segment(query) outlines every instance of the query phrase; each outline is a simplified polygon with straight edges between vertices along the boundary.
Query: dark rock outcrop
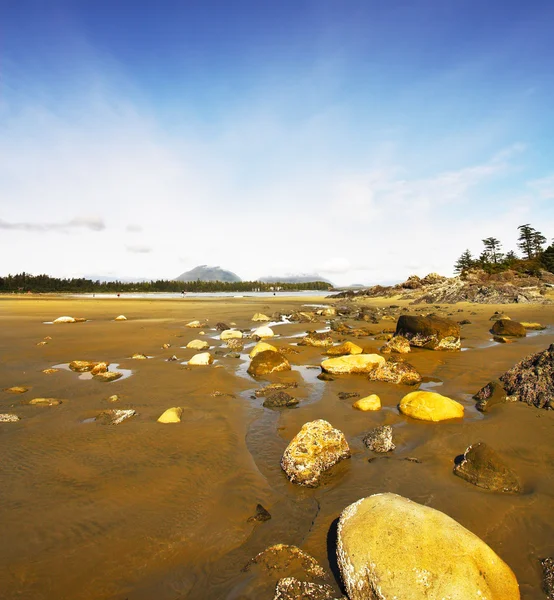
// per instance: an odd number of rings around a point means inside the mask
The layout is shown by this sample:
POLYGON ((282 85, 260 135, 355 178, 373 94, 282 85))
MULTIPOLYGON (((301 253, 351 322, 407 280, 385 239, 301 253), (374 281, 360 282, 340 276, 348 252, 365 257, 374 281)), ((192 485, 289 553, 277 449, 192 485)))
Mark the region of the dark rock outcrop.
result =
POLYGON ((279 392, 274 393, 267 397, 265 401, 263 402, 263 406, 267 408, 279 408, 293 406, 297 405, 300 402, 295 398, 286 392, 282 391, 277 391, 279 392))
POLYGON ((255 377, 287 370, 291 370, 290 364, 284 356, 278 352, 267 350, 256 355, 252 360, 248 368, 248 372, 251 376, 255 377))
POLYGON ((480 412, 487 412, 494 405, 507 402, 507 395, 500 380, 493 380, 487 384, 472 397, 477 402, 476 407, 480 412))
POLYGON ((368 374, 369 381, 377 381, 398 384, 411 385, 415 385, 421 382, 422 378, 418 371, 410 364, 401 360, 389 359, 388 361, 380 365, 368 374))
POLYGON ((495 321, 495 322, 491 329, 491 333, 499 336, 526 337, 527 333, 525 327, 518 322, 510 319, 500 319, 495 321))
POLYGON ((460 326, 455 322, 450 320, 432 316, 422 317, 423 316, 401 315, 398 320, 395 335, 400 335, 409 340, 411 346, 426 348, 436 350, 456 350, 460 348, 460 326))

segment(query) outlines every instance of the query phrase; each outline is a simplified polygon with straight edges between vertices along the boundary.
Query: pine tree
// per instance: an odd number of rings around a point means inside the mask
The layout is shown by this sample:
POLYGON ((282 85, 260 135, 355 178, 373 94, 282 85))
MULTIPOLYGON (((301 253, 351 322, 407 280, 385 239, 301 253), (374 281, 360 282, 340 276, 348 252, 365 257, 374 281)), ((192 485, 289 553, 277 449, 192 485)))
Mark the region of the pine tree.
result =
POLYGON ((534 256, 540 256, 543 251, 543 247, 547 240, 545 236, 543 236, 540 232, 536 231, 533 233, 532 244, 534 256))
POLYGON ((554 244, 552 244, 541 254, 541 263, 545 269, 554 274, 554 244))
POLYGON ((525 258, 529 260, 541 254, 542 250, 542 246, 546 243, 546 239, 542 234, 542 233, 536 230, 528 224, 525 224, 518 227, 520 234, 518 241, 518 246, 524 254, 525 258))
POLYGON ((502 253, 500 252, 501 248, 501 244, 499 240, 493 237, 490 237, 483 240, 482 241, 485 247, 484 253, 488 257, 488 261, 496 265, 502 260, 502 253))
POLYGON ((455 272, 460 273, 474 266, 476 261, 473 258, 471 253, 468 249, 461 255, 455 264, 455 272))

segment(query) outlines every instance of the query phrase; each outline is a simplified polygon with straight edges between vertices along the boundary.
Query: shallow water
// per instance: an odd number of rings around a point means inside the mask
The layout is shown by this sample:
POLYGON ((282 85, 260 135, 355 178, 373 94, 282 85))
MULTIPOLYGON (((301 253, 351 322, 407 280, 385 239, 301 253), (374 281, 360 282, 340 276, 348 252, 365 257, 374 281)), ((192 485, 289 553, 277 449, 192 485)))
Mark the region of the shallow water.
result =
MULTIPOLYGON (((252 328, 253 313, 298 310, 302 300, 267 305, 268 299, 190 304, 173 301, 135 302, 123 299, 93 303, 88 299, 75 307, 67 300, 5 303, 0 306, 1 351, 0 388, 27 384, 32 390, 18 397, 0 391, 0 412, 16 412, 20 422, 1 424, 2 482, 0 489, 0 575, 2 598, 156 600, 194 599, 271 599, 274 595, 241 568, 267 546, 279 542, 297 544, 317 558, 325 568, 333 568, 333 523, 348 504, 373 493, 392 491, 444 511, 487 542, 516 572, 524 600, 542 600, 538 559, 552 554, 554 480, 553 413, 518 404, 501 406, 484 415, 475 410, 472 394, 525 356, 554 342, 552 328, 510 344, 483 345, 490 339, 488 318, 496 307, 465 307, 478 313, 463 330, 466 353, 416 350, 404 357, 426 377, 423 386, 462 402, 467 415, 460 422, 420 423, 398 414, 397 403, 412 388, 368 381, 364 376, 340 376, 326 383, 317 379, 324 349, 295 345, 307 329, 327 330, 327 322, 279 325, 278 347, 289 345, 300 352, 287 355, 293 369, 257 381, 247 374, 249 347, 236 359, 221 356, 213 366, 193 368, 166 360, 179 348, 179 361, 185 361, 197 351, 180 349, 199 334, 183 326, 192 319, 235 322, 238 328, 252 328), (279 467, 283 450, 305 422, 322 417, 345 433, 353 456, 332 469, 317 489, 306 489, 290 484, 279 467), (521 477, 525 492, 517 496, 490 494, 452 475, 454 458, 480 439, 492 445, 521 477), (51 376, 41 373, 46 367, 66 365, 74 359, 110 361, 114 371, 131 370, 133 375, 110 383, 84 380, 64 368, 51 376), (301 401, 294 409, 266 410, 252 392, 272 381, 296 381, 299 387, 286 390, 301 401), (396 448, 389 458, 376 457, 361 441, 369 429, 381 424, 393 425, 396 448), (43 320, 58 314, 83 314, 90 319, 86 328, 72 323, 49 331, 53 339, 43 348, 35 345, 44 335, 43 320), (136 416, 116 426, 82 425, 106 408, 134 408, 136 416), (355 398, 340 400, 338 392, 378 393, 384 409, 366 414, 351 408, 355 398), (167 426, 155 422, 162 412, 172 406, 183 406, 182 423, 167 426), (261 524, 247 522, 259 501, 273 517, 261 524), (51 407, 28 406, 27 401, 37 396, 61 398, 64 403, 51 407), (137 351, 154 357, 139 362, 127 358, 137 351), (130 320, 115 324, 112 317, 123 312, 130 320), (173 347, 161 352, 160 347, 169 340, 173 347), (107 400, 114 392, 121 398, 114 403, 107 400)), ((554 309, 547 307, 513 307, 511 317, 553 324, 554 309)), ((362 346, 374 344, 369 338, 351 340, 362 346)), ((371 325, 374 334, 391 324, 371 325)), ((211 353, 224 343, 213 339, 211 353)), ((331 333, 337 343, 348 336, 331 333)), ((339 598, 339 581, 333 582, 339 598)))

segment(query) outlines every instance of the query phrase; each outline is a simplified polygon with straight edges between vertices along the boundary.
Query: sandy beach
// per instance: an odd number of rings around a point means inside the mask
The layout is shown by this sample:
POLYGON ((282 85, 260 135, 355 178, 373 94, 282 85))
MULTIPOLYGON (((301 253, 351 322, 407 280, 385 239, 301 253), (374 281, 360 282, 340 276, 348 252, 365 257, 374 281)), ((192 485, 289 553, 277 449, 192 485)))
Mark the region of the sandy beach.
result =
MULTIPOLYGON (((393 492, 445 512, 486 542, 515 571, 524 600, 544 599, 539 559, 552 555, 554 492, 554 413, 520 403, 500 405, 485 415, 477 411, 471 395, 526 356, 554 343, 554 305, 492 305, 412 306, 388 299, 367 301, 374 306, 400 305, 422 314, 432 311, 452 319, 472 321, 462 327, 462 352, 413 351, 408 359, 426 379, 424 386, 463 403, 465 419, 439 423, 418 422, 400 414, 396 406, 410 387, 369 381, 364 376, 337 376, 334 381, 317 380, 324 349, 296 345, 305 331, 329 327, 324 316, 315 323, 281 323, 274 326, 274 346, 294 348, 287 356, 294 369, 256 381, 246 373, 251 341, 238 358, 215 352, 226 348, 214 326, 220 321, 239 329, 254 329, 253 314, 289 313, 307 304, 332 304, 323 298, 127 299, 0 296, 0 413, 13 413, 21 418, 17 423, 0 423, 2 458, 0 496, 0 594, 4 599, 81 600, 272 599, 274 584, 242 570, 251 558, 273 543, 297 544, 336 575, 334 525, 343 508, 358 499, 378 492, 393 492), (305 422, 322 418, 345 433, 353 456, 332 468, 317 489, 302 488, 289 482, 279 465, 284 449, 305 422), (524 490, 519 494, 495 494, 480 489, 453 475, 454 458, 476 441, 488 442, 519 476, 524 490), (515 320, 541 323, 548 328, 506 345, 492 342, 490 316, 499 309, 515 320), (301 401, 295 409, 267 410, 253 392, 266 382, 295 381, 294 395, 301 401), (104 361, 130 375, 112 382, 99 382, 62 367, 75 360, 104 361), (394 426, 396 450, 385 457, 376 457, 361 442, 366 431, 383 423, 394 426), (384 407, 369 414, 352 409, 352 399, 339 399, 338 392, 377 393, 384 407), (186 362, 197 352, 184 347, 194 338, 207 341, 216 360, 208 367, 187 367, 186 362), (135 409, 136 415, 115 427, 93 420, 102 410, 135 409), (183 407, 181 423, 163 425, 156 420, 169 407, 183 407), (248 521, 260 502, 273 517, 264 523, 248 521), (86 318, 86 323, 48 324, 62 315, 86 318), (37 396, 62 400, 55 406, 29 405, 37 396), (28 387, 21 395, 2 391, 13 386, 28 387), (185 327, 193 319, 206 323, 201 330, 185 327), (145 353, 147 360, 131 360, 134 353, 145 353), (59 371, 46 375, 43 370, 58 366, 59 371), (127 321, 113 321, 121 313, 127 321)), ((348 339, 377 353, 383 342, 370 336, 355 339, 333 332, 334 342, 348 339)), ((395 320, 383 320, 376 324, 363 323, 375 334, 394 330, 395 320)), ((340 584, 336 577, 332 584, 340 598, 340 584)))

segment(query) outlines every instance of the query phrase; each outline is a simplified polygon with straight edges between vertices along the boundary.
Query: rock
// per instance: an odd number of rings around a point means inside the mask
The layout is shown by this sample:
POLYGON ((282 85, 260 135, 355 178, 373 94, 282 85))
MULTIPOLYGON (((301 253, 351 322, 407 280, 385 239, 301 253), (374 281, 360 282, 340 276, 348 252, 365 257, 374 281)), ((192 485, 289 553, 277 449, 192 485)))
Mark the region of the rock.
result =
POLYGON ((258 503, 256 507, 256 511, 254 515, 248 518, 247 522, 263 522, 267 521, 271 519, 271 515, 262 505, 258 503))
POLYGON ((197 320, 193 320, 185 325, 186 327, 191 328, 200 328, 205 327, 205 324, 197 320))
POLYGON ((522 324, 512 320, 505 319, 501 319, 496 321, 491 329, 491 333, 501 336, 524 337, 527 335, 527 331, 522 324))
POLYGON ((359 346, 349 341, 347 341, 340 345, 330 347, 326 352, 327 355, 331 356, 354 355, 363 354, 363 349, 359 346))
POLYGON ((353 408, 363 411, 373 411, 381 409, 381 402, 379 396, 375 394, 371 395, 358 400, 352 404, 353 408))
POLYGON ((216 330, 221 332, 222 331, 229 330, 230 328, 228 325, 222 322, 218 322, 215 327, 216 330))
POLYGON ((341 460, 350 457, 350 450, 344 434, 330 425, 327 421, 320 419, 305 424, 289 444, 284 453, 280 464, 291 482, 309 487, 316 487, 323 472, 329 469, 341 460))
POLYGON ((53 324, 69 323, 73 323, 77 322, 75 318, 68 316, 63 316, 56 318, 53 322, 53 324))
POLYGON ((467 319, 464 319, 458 322, 458 324, 462 326, 465 325, 469 325, 473 323, 471 321, 467 319))
POLYGON ((290 364, 286 358, 278 352, 266 350, 256 355, 252 360, 248 368, 248 372, 251 376, 256 377, 287 370, 291 370, 290 364))
POLYGON ((165 350, 170 348, 171 346, 171 344, 169 343, 164 343, 163 345, 162 343, 161 349, 165 350))
POLYGON ((283 391, 279 391, 267 397, 265 401, 263 402, 263 406, 267 408, 276 408, 292 406, 296 405, 299 403, 298 399, 283 391))
POLYGON ((539 408, 554 409, 554 343, 545 350, 527 357, 501 376, 500 381, 507 395, 507 401, 520 401, 539 408))
POLYGON ((108 364, 104 362, 100 362, 95 365, 90 371, 90 372, 93 376, 108 371, 108 364))
POLYGON ((520 600, 518 583, 511 569, 480 539, 444 513, 394 494, 386 493, 364 498, 347 507, 341 514, 338 525, 337 558, 343 581, 350 600, 425 600, 467 600, 471 599, 504 600, 520 600))
POLYGON ((321 310, 316 312, 322 316, 327 317, 331 317, 336 316, 337 312, 336 308, 332 307, 327 307, 321 310))
POLYGON ((43 346, 47 344, 49 342, 45 341, 41 341, 36 344, 38 346, 43 346))
POLYGON ((20 417, 14 414, 8 413, 0 413, 0 422, 16 422, 20 420, 20 417))
POLYGON ((237 330, 227 329, 229 330, 222 331, 220 335, 220 340, 225 341, 231 339, 240 339, 244 336, 243 335, 242 331, 238 330, 237 330))
POLYGON ((447 397, 434 392, 422 391, 416 391, 408 394, 402 398, 399 406, 400 412, 415 419, 429 421, 437 422, 450 419, 463 418, 464 414, 464 407, 459 403, 447 397))
POLYGON ((166 361, 169 362, 175 362, 179 360, 177 356, 176 355, 172 355, 172 356, 167 358, 166 361))
POLYGON ((269 384, 263 388, 261 388, 255 391, 255 397, 261 397, 270 395, 277 391, 293 388, 297 388, 298 386, 297 382, 278 382, 269 384))
POLYGON ((48 375, 56 373, 60 370, 56 368, 47 368, 42 371, 43 373, 48 375))
POLYGON ((402 361, 388 360, 380 365, 369 373, 368 378, 371 381, 378 381, 398 384, 411 385, 415 385, 421 382, 421 376, 411 364, 402 361))
POLYGON ((209 352, 200 353, 196 354, 188 361, 188 365, 193 366, 206 366, 211 365, 214 361, 213 356, 209 352))
POLYGON ((513 343, 514 340, 510 339, 511 338, 495 335, 493 337, 493 341, 497 342, 498 343, 504 343, 508 344, 513 343))
POLYGON ((486 385, 473 396, 473 399, 477 401, 476 408, 482 412, 487 412, 493 405, 507 402, 507 395, 500 380, 493 380, 486 385))
POLYGON ((543 571, 543 590, 547 596, 548 600, 554 600, 554 557, 549 557, 542 560, 541 564, 543 571))
POLYGON ((510 317, 506 315, 505 315, 501 312, 496 311, 490 318, 489 320, 492 321, 497 321, 501 319, 510 320, 510 317))
POLYGON ((317 377, 318 380, 325 381, 334 381, 335 379, 334 377, 329 374, 325 372, 321 372, 317 377))
POLYGON ((183 410, 181 407, 174 407, 166 410, 162 414, 158 419, 157 422, 166 424, 171 423, 178 423, 181 421, 181 417, 183 410))
POLYGON ((379 426, 371 430, 363 439, 363 441, 367 448, 375 452, 384 453, 394 450, 396 446, 393 442, 392 434, 393 432, 392 427, 388 425, 379 426))
POLYGON ((100 372, 93 376, 95 380, 107 382, 114 381, 122 377, 124 373, 118 372, 104 371, 106 372, 100 372))
POLYGON ((109 402, 116 402, 120 399, 118 395, 112 395, 107 398, 108 403, 109 402))
POLYGON ((252 317, 252 321, 257 322, 266 322, 271 321, 271 318, 262 313, 257 313, 252 317))
POLYGON ((400 335, 398 335, 391 338, 386 344, 381 347, 380 351, 383 353, 410 353, 411 349, 410 343, 407 338, 400 335))
POLYGON ((120 315, 118 316, 113 320, 118 321, 126 321, 127 319, 124 315, 120 315))
POLYGON ((332 587, 327 584, 323 584, 301 581, 293 577, 287 577, 279 580, 276 587, 273 600, 331 600, 335 599, 335 594, 332 587))
POLYGON ((29 405, 49 406, 53 406, 61 404, 61 400, 60 400, 53 398, 46 398, 38 397, 40 398, 35 398, 29 401, 29 405))
POLYGON ((521 322, 520 324, 527 330, 544 330, 547 328, 546 327, 539 323, 533 322, 521 322))
POLYGON ((357 392, 339 392, 338 395, 339 399, 344 400, 352 398, 357 398, 361 395, 357 392))
POLYGON ((140 353, 136 353, 131 356, 131 359, 138 360, 144 360, 148 359, 148 356, 144 354, 140 353))
POLYGON ((27 392, 30 388, 22 386, 13 386, 9 388, 4 388, 4 391, 9 393, 20 394, 27 392))
POLYGON ((381 356, 376 354, 360 354, 358 355, 348 355, 324 360, 321 364, 321 368, 326 372, 333 374, 367 374, 380 365, 385 363, 385 359, 381 356))
POLYGON ((192 349, 201 351, 206 350, 208 350, 210 346, 206 341, 196 339, 191 341, 186 345, 187 350, 188 349, 192 349))
POLYGON ((240 352, 242 351, 244 347, 244 343, 243 339, 234 338, 230 338, 225 341, 226 346, 231 350, 236 352, 240 352))
POLYGON ((478 442, 469 446, 464 453, 463 458, 454 468, 454 474, 479 487, 496 492, 518 493, 520 490, 520 485, 517 477, 514 473, 488 445, 482 442, 478 442))
POLYGON ((260 342, 256 344, 256 345, 251 351, 249 355, 251 359, 261 352, 267 351, 268 350, 276 352, 278 352, 277 348, 265 342, 260 342))
POLYGON ((313 332, 305 336, 299 343, 299 345, 303 345, 315 347, 328 347, 333 345, 333 339, 329 333, 322 332, 322 333, 313 332))
POLYGON ((271 328, 267 326, 263 326, 258 328, 253 332, 253 333, 251 337, 257 337, 262 339, 267 338, 274 337, 275 334, 271 328))
POLYGON ((460 327, 456 322, 446 319, 430 316, 426 317, 418 316, 401 315, 398 320, 395 335, 400 335, 409 340, 410 345, 435 350, 459 350, 461 346, 460 337, 460 327))
POLYGON ((95 419, 105 424, 117 425, 135 415, 136 411, 132 409, 128 409, 124 410, 120 409, 109 409, 101 412, 95 419))
POLYGON ((100 364, 110 364, 108 363, 100 363, 96 361, 81 361, 77 360, 69 363, 69 367, 72 371, 77 372, 86 372, 93 371, 91 370, 100 364))

